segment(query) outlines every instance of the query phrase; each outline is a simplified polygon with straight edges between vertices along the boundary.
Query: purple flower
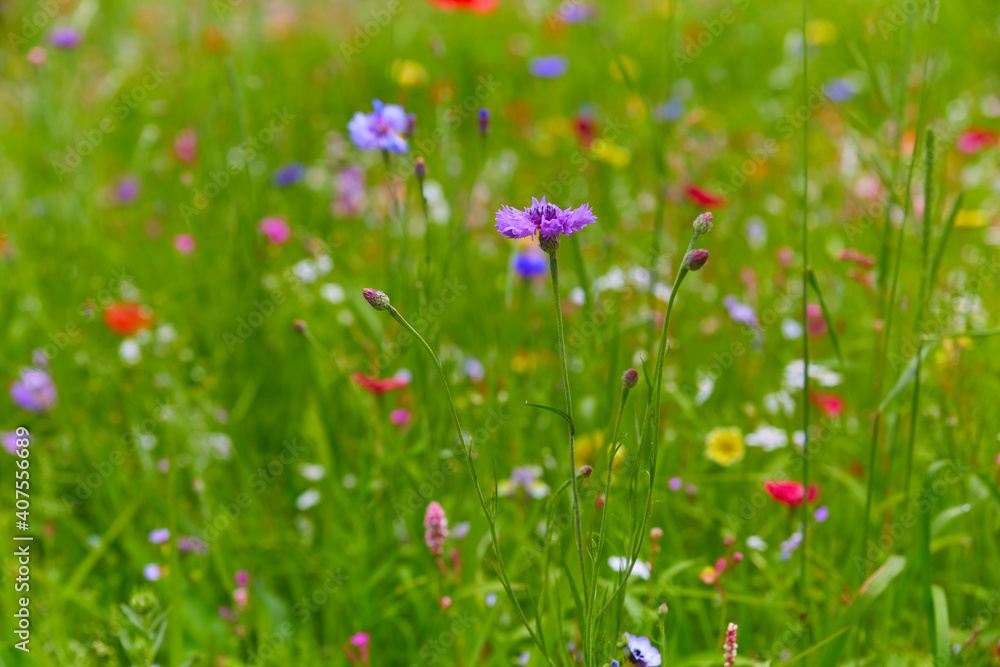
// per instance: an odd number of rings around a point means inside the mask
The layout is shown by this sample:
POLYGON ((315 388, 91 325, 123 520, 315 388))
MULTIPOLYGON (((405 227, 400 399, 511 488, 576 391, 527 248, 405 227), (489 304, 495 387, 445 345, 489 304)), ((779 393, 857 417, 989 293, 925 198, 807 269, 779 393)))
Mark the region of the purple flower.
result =
POLYGON ((234 580, 238 587, 244 587, 248 584, 249 580, 249 576, 247 570, 240 570, 235 573, 234 580))
POLYGON ((627 643, 624 654, 624 658, 628 663, 644 667, 657 667, 661 665, 661 656, 658 650, 652 646, 650 640, 646 637, 638 637, 626 633, 625 636, 627 643))
POLYGON ((136 198, 140 191, 140 183, 134 176, 125 176, 120 179, 114 191, 114 197, 117 204, 122 205, 127 205, 132 203, 136 198))
POLYGON ((4 450, 5 450, 12 455, 16 455, 16 453, 19 448, 17 444, 19 437, 16 432, 4 432, 0 434, 0 441, 4 450))
POLYGON ((829 517, 829 510, 828 506, 824 505, 817 508, 814 513, 814 518, 817 522, 821 523, 826 521, 829 517))
POLYGON ((10 390, 10 396, 17 405, 23 409, 32 412, 39 413, 48 412, 57 402, 57 391, 51 376, 44 370, 33 368, 26 368, 21 371, 19 380, 12 384, 10 390))
POLYGON ((751 306, 742 303, 736 300, 735 296, 729 295, 725 297, 723 302, 730 315, 731 319, 735 322, 747 325, 752 327, 756 327, 758 323, 756 314, 751 306))
POLYGON ((679 477, 674 477, 669 479, 668 486, 672 491, 676 491, 681 489, 683 485, 683 480, 679 477))
POLYGON ((562 56, 542 56, 532 59, 529 63, 529 70, 533 76, 541 78, 556 78, 564 74, 568 68, 569 64, 568 60, 562 56))
POLYGON ((179 537, 177 543, 178 549, 182 552, 204 553, 207 549, 207 544, 202 540, 196 537, 179 537))
POLYGON ((684 105, 682 99, 673 97, 666 102, 659 104, 654 110, 654 117, 661 122, 666 121, 672 121, 676 120, 682 116, 684 112, 684 105))
POLYGON ((848 79, 836 78, 828 81, 823 87, 824 93, 832 100, 838 102, 844 102, 849 101, 854 98, 857 93, 855 87, 848 79))
POLYGON ((63 49, 72 49, 78 46, 82 41, 82 34, 76 28, 70 27, 54 28, 49 34, 49 39, 53 46, 63 49))
POLYGON ((485 108, 481 108, 478 113, 477 128, 480 135, 484 136, 489 132, 490 124, 490 114, 489 110, 485 108))
POLYGON ((342 217, 352 217, 361 213, 367 204, 365 177, 363 170, 354 167, 347 167, 337 173, 335 179, 336 197, 332 205, 334 215, 342 217))
POLYGON ((150 532, 148 538, 150 543, 157 544, 161 544, 169 540, 170 532, 168 528, 159 528, 161 529, 156 529, 150 532))
POLYGON ((560 16, 564 22, 572 24, 581 23, 593 19, 597 13, 597 9, 593 6, 584 2, 579 2, 567 0, 560 5, 559 12, 560 16))
POLYGON ((162 576, 162 569, 158 564, 150 563, 143 568, 143 574, 146 579, 151 582, 156 581, 162 576))
POLYGON ((276 170, 273 175, 273 182, 276 187, 282 188, 287 187, 302 180, 305 175, 306 169, 304 165, 297 162, 293 162, 276 170))
POLYGON ((556 240, 559 234, 569 236, 573 233, 581 230, 587 225, 597 221, 588 204, 584 204, 575 209, 562 209, 552 204, 547 203, 544 195, 540 201, 532 197, 532 205, 521 211, 505 205, 496 214, 496 229, 504 236, 511 239, 534 237, 536 233, 543 239, 556 240))
POLYGON ((515 271, 522 277, 526 279, 530 279, 545 274, 548 269, 548 259, 543 253, 535 252, 518 253, 514 258, 513 266, 515 271))
POLYGON ((404 135, 408 128, 407 115, 400 105, 384 105, 380 100, 373 100, 374 113, 365 114, 357 111, 348 126, 352 142, 361 150, 382 150, 395 153, 405 153, 408 148, 404 135))

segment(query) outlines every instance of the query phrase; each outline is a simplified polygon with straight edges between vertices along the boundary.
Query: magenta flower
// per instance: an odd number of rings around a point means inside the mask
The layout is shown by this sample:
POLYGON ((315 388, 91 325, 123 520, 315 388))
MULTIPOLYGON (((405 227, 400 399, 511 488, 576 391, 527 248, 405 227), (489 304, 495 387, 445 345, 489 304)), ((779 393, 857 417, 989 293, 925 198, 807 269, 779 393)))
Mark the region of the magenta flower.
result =
POLYGON ((235 574, 234 581, 238 587, 244 587, 248 584, 249 578, 248 572, 245 570, 240 570, 235 574))
POLYGON ((21 371, 19 380, 14 382, 10 388, 10 395, 15 404, 27 411, 37 413, 48 412, 57 403, 57 393, 55 385, 51 377, 46 371, 35 368, 26 368, 21 371))
POLYGON ((425 542, 430 549, 432 554, 439 555, 443 554, 444 543, 449 534, 447 519, 445 512, 440 504, 433 500, 428 506, 426 511, 424 520, 425 532, 425 542))
POLYGON ((175 249, 182 254, 186 255, 190 254, 195 250, 196 244, 192 235, 188 234, 179 234, 174 237, 173 241, 175 249))
POLYGON ((352 142, 361 150, 382 150, 395 153, 405 153, 408 148, 404 135, 407 131, 408 125, 407 116, 403 108, 398 105, 384 105, 381 101, 376 99, 373 103, 374 112, 367 114, 357 112, 348 124, 348 128, 352 142))
POLYGON ((597 220, 588 203, 574 209, 562 209, 555 205, 547 203, 544 195, 540 201, 532 197, 532 205, 521 211, 505 205, 497 212, 495 228, 504 236, 511 239, 534 237, 536 233, 543 239, 554 240, 561 234, 568 236, 597 220))
POLYGON ((358 632, 351 636, 348 643, 345 643, 342 648, 352 664, 369 664, 370 657, 369 654, 370 638, 368 634, 363 632, 358 632), (356 653, 354 649, 358 649, 356 653))
POLYGON ((399 408, 394 410, 390 414, 390 420, 392 424, 400 428, 403 428, 409 424, 412 419, 412 415, 410 411, 405 408, 399 408))
POLYGON ((278 245, 286 243, 290 238, 291 235, 289 226, 283 219, 275 217, 262 218, 258 225, 259 231, 267 237, 271 244, 278 245))

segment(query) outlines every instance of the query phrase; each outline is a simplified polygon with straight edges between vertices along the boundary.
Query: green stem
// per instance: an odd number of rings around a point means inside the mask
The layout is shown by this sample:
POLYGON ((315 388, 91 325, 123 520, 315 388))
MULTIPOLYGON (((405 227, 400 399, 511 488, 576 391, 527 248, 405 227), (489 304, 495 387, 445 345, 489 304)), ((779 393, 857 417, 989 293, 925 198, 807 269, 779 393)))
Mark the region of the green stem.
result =
MULTIPOLYGON (((800 559, 800 591, 802 608, 807 611, 807 575, 808 525, 809 445, 809 362, 809 337, 807 331, 809 257, 808 236, 808 215, 809 211, 808 196, 809 179, 808 174, 808 146, 809 126, 808 121, 803 124, 803 177, 802 208, 803 212, 802 231, 803 272, 802 281, 803 377, 803 449, 802 453, 803 469, 803 501, 801 507, 801 517, 803 542, 800 559)), ((808 43, 806 39, 806 32, 808 13, 808 0, 803 0, 802 9, 803 61, 803 98, 808 106, 808 43)))
POLYGON ((577 473, 576 469, 574 441, 575 437, 575 430, 572 419, 572 405, 568 371, 568 362, 565 344, 564 328, 561 308, 556 251, 553 249, 549 254, 550 271, 552 279, 558 339, 562 371, 562 377, 566 402, 566 413, 569 419, 569 451, 571 474, 576 536, 576 544, 581 570, 581 581, 584 603, 585 622, 589 615, 589 600, 583 546, 578 487, 575 481, 577 473))
POLYGON ((515 595, 506 571, 499 544, 495 521, 488 507, 480 486, 470 447, 465 442, 463 433, 447 379, 438 355, 423 338, 400 314, 394 307, 389 306, 388 310, 393 318, 420 342, 433 361, 445 391, 460 444, 465 455, 466 463, 473 480, 479 502, 487 520, 498 565, 497 569, 502 583, 521 621, 531 638, 535 642, 550 665, 556 667, 545 647, 530 625, 515 595))

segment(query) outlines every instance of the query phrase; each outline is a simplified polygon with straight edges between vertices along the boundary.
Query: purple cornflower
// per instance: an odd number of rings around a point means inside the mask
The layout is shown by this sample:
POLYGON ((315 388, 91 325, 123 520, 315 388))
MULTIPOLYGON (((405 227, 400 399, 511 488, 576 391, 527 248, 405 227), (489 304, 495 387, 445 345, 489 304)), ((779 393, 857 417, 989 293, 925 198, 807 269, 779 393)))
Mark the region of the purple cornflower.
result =
POLYGON ((332 205, 334 215, 345 217, 352 217, 361 213, 367 204, 367 199, 365 187, 365 174, 361 169, 354 167, 347 167, 336 173, 335 182, 336 197, 332 205))
POLYGON ((20 379, 12 384, 10 388, 10 396, 19 407, 30 412, 40 413, 47 412, 57 403, 57 391, 51 376, 44 370, 33 368, 26 368, 21 370, 20 379))
POLYGON ((543 275, 548 271, 548 258, 542 253, 529 251, 515 255, 513 264, 515 272, 523 278, 528 279, 543 275))
POLYGON ((735 297, 731 295, 727 295, 724 299, 723 303, 729 313, 731 319, 735 322, 754 327, 758 324, 757 317, 752 307, 737 301, 735 297))
POLYGON ((353 143, 361 150, 382 150, 394 153, 405 153, 408 148, 404 135, 409 125, 404 109, 398 105, 384 105, 381 101, 376 99, 373 103, 374 112, 367 114, 358 111, 347 125, 353 143))
POLYGON ((137 197, 140 191, 140 182, 134 176, 124 176, 119 181, 114 192, 114 197, 117 204, 122 205, 127 205, 132 203, 137 197))
POLYGON ((73 27, 60 27, 52 30, 49 34, 49 39, 52 45, 58 48, 65 49, 72 49, 78 46, 82 41, 82 35, 79 30, 73 27))
POLYGON ((824 93, 832 100, 838 102, 844 102, 852 100, 857 93, 856 89, 852 82, 846 79, 838 78, 830 80, 824 84, 823 89, 824 93))
POLYGON ((159 528, 161 529, 156 529, 150 532, 148 538, 150 543, 157 544, 161 544, 169 540, 170 532, 168 528, 159 528))
POLYGON ((625 636, 627 643, 624 653, 624 658, 626 662, 641 667, 657 667, 661 665, 661 656, 658 650, 653 646, 647 637, 639 637, 626 633, 625 636))
POLYGON ((428 506, 426 511, 424 520, 425 532, 425 542, 433 555, 440 555, 443 553, 444 543, 449 534, 446 514, 441 505, 437 501, 432 501, 428 506))
POLYGON ((817 522, 821 523, 826 521, 829 517, 829 510, 828 506, 824 505, 817 508, 814 513, 814 518, 817 522))
POLYGON ((564 74, 569 66, 568 60, 562 56, 555 55, 553 56, 542 56, 532 59, 529 63, 529 70, 533 76, 541 78, 556 78, 564 74))
POLYGON ((532 197, 532 205, 521 211, 505 205, 497 212, 495 228, 504 236, 511 239, 534 237, 536 233, 544 240, 557 240, 559 234, 569 236, 573 233, 581 230, 587 225, 597 221, 588 203, 574 209, 562 209, 555 205, 547 203, 544 195, 540 201, 532 197))
POLYGON ((305 166, 301 163, 293 162, 276 170, 273 175, 273 182, 276 187, 283 188, 294 184, 300 181, 304 178, 306 170, 305 166))

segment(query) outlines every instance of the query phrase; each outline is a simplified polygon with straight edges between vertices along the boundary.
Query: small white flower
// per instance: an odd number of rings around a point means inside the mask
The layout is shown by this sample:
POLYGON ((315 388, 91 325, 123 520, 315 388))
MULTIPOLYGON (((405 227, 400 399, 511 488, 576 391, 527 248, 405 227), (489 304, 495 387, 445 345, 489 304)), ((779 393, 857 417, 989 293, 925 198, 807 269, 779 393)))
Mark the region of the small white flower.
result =
POLYGON ((141 347, 135 339, 129 338, 122 341, 119 347, 119 355, 123 362, 128 365, 133 366, 139 363, 142 357, 141 347))
POLYGON ((315 261, 318 272, 322 275, 328 274, 333 269, 333 259, 328 255, 318 255, 315 261))
MULTIPOLYGON (((632 568, 631 575, 639 577, 640 579, 647 580, 650 578, 650 571, 645 562, 637 559, 632 568)), ((609 566, 616 572, 623 572, 628 565, 629 559, 627 558, 613 556, 608 559, 609 566)))
POLYGON ((333 304, 338 304, 343 302, 346 297, 345 291, 343 287, 335 283, 325 283, 320 289, 320 294, 324 299, 333 304))
POLYGON ((711 374, 700 372, 699 371, 698 390, 693 400, 696 405, 701 405, 710 397, 714 389, 715 380, 711 374))
MULTIPOLYGON (((787 390, 801 390, 804 386, 804 362, 800 360, 794 360, 785 366, 783 384, 787 390)), ((809 364, 809 378, 820 386, 827 387, 835 386, 841 383, 843 377, 838 373, 818 364, 809 364)))
POLYGON ((586 294, 584 290, 580 287, 575 287, 570 290, 569 297, 570 300, 573 304, 582 306, 585 302, 586 294))
POLYGON ((759 427, 753 432, 748 434, 745 438, 745 445, 753 447, 758 447, 766 451, 772 451, 779 448, 785 447, 788 443, 788 434, 782 429, 764 424, 759 427))
POLYGON ((791 318, 785 318, 782 322, 781 326, 782 336, 787 340, 795 340, 801 338, 802 334, 802 327, 798 320, 791 318))
POLYGON ((298 472, 306 479, 312 481, 317 481, 323 479, 325 475, 325 468, 319 464, 301 464, 298 468, 298 472))
POLYGON ((299 496, 296 501, 296 505, 300 511, 304 511, 318 504, 320 497, 320 493, 314 489, 310 489, 299 496))
POLYGON ((175 340, 177 336, 176 328, 169 324, 163 324, 157 328, 155 333, 156 341, 161 344, 167 344, 175 340))
POLYGON ((768 414, 775 415, 781 412, 788 416, 793 415, 795 410, 795 403, 791 397, 786 391, 782 391, 766 394, 763 399, 765 410, 768 414))
POLYGON ((315 262, 308 259, 304 259, 292 266, 292 270, 295 276, 299 278, 303 283, 310 284, 315 282, 319 275, 319 271, 315 262))
POLYGON ((759 551, 764 551, 767 547, 767 543, 760 537, 755 535, 751 535, 746 540, 746 544, 748 548, 759 551))

